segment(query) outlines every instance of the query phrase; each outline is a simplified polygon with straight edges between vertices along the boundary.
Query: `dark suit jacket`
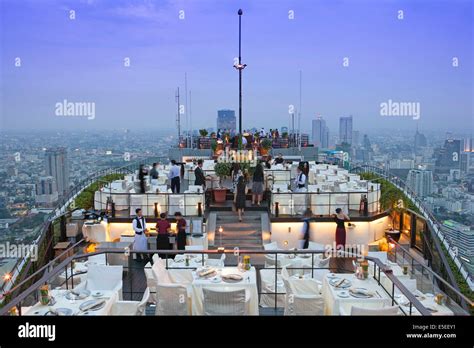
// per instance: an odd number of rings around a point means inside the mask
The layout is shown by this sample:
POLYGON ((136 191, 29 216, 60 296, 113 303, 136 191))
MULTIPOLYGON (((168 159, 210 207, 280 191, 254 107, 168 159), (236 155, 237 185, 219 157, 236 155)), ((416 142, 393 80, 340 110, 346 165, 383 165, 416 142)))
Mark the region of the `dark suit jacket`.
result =
POLYGON ((195 174, 195 185, 205 185, 206 181, 205 182, 205 177, 203 171, 200 167, 197 167, 194 172, 195 174))

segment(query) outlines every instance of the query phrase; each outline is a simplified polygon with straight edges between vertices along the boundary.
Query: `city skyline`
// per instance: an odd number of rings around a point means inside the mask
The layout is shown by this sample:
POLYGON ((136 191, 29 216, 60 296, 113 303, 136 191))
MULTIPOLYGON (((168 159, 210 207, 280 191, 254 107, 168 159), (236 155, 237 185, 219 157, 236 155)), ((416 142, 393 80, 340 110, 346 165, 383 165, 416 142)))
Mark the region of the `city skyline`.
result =
MULTIPOLYGON (((301 129, 309 134, 312 120, 322 115, 335 134, 340 116, 354 115, 354 129, 362 131, 373 128, 415 129, 418 123, 420 131, 445 129, 472 132, 472 25, 472 5, 469 1, 442 2, 422 9, 423 1, 397 4, 362 1, 355 4, 348 1, 314 3, 310 1, 272 3, 203 1, 199 2, 138 1, 90 1, 49 1, 48 6, 31 1, 18 2, 2 1, 2 27, 12 29, 3 32, 2 67, 2 106, 1 129, 22 129, 27 125, 35 129, 141 129, 166 126, 172 129, 176 115, 175 88, 184 87, 184 74, 187 73, 188 90, 192 92, 192 123, 194 129, 213 127, 218 109, 238 109, 237 76, 232 66, 237 52, 237 7, 243 7, 243 60, 249 64, 244 75, 243 128, 288 126, 290 105, 298 106, 299 70, 303 72, 302 114, 301 129), (55 105, 64 101, 94 103, 95 118, 56 116, 55 105), (421 118, 381 116, 381 103, 420 103, 421 118), (17 57, 21 59, 21 66, 15 66, 17 57), (399 10, 403 10, 403 19, 399 19, 399 10), (70 19, 72 8, 76 19, 70 19), (455 57, 459 66, 453 66, 455 57)), ((189 120, 184 117, 181 128, 187 130, 189 120)))

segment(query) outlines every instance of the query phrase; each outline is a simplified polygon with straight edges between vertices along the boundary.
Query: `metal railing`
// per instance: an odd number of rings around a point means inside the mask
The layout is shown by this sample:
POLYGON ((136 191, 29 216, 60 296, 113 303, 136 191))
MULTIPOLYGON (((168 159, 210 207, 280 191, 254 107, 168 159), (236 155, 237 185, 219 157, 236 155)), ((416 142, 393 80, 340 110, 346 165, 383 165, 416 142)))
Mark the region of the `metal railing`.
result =
POLYGON ((310 213, 315 216, 331 216, 335 213, 336 208, 342 208, 345 213, 349 215, 351 211, 359 211, 360 215, 364 215, 364 210, 360 211, 360 199, 365 194, 368 200, 367 207, 367 216, 377 214, 381 212, 380 207, 380 190, 372 191, 366 191, 334 192, 272 192, 270 208, 271 214, 278 218, 281 215, 286 216, 303 215, 306 213, 310 213), (376 196, 374 197, 369 197, 369 194, 376 196))
POLYGON ((444 234, 442 230, 442 225, 435 216, 429 207, 421 200, 418 197, 410 188, 405 181, 402 180, 397 176, 389 172, 389 170, 367 165, 351 168, 351 172, 360 173, 373 173, 387 180, 399 189, 410 199, 420 212, 430 227, 429 230, 434 232, 448 252, 462 276, 466 281, 472 290, 474 290, 473 276, 469 273, 455 252, 456 248, 450 243, 449 239, 444 234))
MULTIPOLYGON (((222 255, 222 253, 235 255, 235 250, 150 250, 141 252, 131 250, 124 253, 124 249, 108 249, 86 254, 77 254, 66 258, 53 268, 48 264, 41 270, 45 271, 37 281, 24 291, 16 296, 5 306, 0 311, 0 315, 8 315, 12 308, 16 307, 20 315, 22 314, 21 309, 23 303, 34 304, 30 301, 37 301, 37 296, 39 287, 45 284, 50 284, 56 277, 65 272, 66 275, 62 285, 67 289, 69 288, 69 280, 71 280, 71 286, 74 287, 74 277, 79 274, 74 272, 72 263, 96 255, 105 254, 106 259, 115 254, 125 255, 127 259, 127 263, 123 270, 129 274, 129 291, 123 293, 129 293, 131 298, 134 294, 143 294, 143 288, 139 291, 134 291, 134 285, 133 280, 130 274, 135 269, 144 269, 141 267, 133 267, 133 255, 149 255, 154 253, 165 255, 166 263, 168 269, 181 269, 184 267, 169 267, 170 258, 180 254, 194 254, 201 255, 202 264, 204 264, 204 255, 222 255)), ((367 256, 365 259, 373 263, 373 277, 385 292, 393 305, 400 305, 400 309, 404 315, 409 315, 414 314, 413 309, 414 307, 419 314, 428 316, 432 314, 419 300, 415 295, 411 293, 399 279, 377 258, 367 256), (409 301, 409 308, 406 312, 397 301, 395 294, 395 288, 409 301), (381 286, 381 274, 388 278, 393 285, 391 290, 381 286)), ((310 271, 313 277, 315 270, 328 268, 315 267, 315 255, 324 254, 326 250, 300 250, 296 251, 284 250, 276 250, 272 251, 266 250, 240 250, 239 255, 273 255, 275 262, 275 266, 259 268, 259 270, 268 269, 274 272, 275 281, 274 288, 275 292, 265 292, 259 291, 259 295, 273 295, 275 300, 274 305, 275 310, 277 309, 278 297, 286 293, 278 293, 278 278, 282 267, 278 267, 278 258, 282 255, 286 255, 311 254, 312 262, 312 267, 287 267, 288 270, 297 270, 310 271)), ((361 257, 345 252, 344 257, 361 257)), ((348 270, 343 269, 339 271, 347 272, 348 270)))

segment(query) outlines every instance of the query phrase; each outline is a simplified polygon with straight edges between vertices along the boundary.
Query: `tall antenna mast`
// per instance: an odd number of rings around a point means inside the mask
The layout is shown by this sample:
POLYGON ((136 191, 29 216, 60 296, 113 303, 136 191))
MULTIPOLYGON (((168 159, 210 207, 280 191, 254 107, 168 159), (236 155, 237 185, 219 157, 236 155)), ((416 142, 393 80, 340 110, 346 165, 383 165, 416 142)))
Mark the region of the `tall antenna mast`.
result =
POLYGON ((188 141, 189 135, 189 131, 188 112, 188 99, 187 80, 187 74, 185 71, 185 127, 187 131, 186 142, 187 143, 188 141))
POLYGON ((181 136, 181 131, 180 108, 180 101, 179 88, 178 86, 176 95, 177 107, 177 118, 176 118, 178 133, 178 142, 180 142, 181 136))
POLYGON ((301 151, 301 130, 300 128, 301 124, 301 120, 302 100, 302 72, 300 69, 299 74, 299 100, 298 119, 298 146, 301 151))
POLYGON ((191 106, 192 108, 191 99, 191 89, 189 92, 189 112, 190 130, 190 136, 191 148, 193 148, 193 137, 192 120, 192 113, 191 106))

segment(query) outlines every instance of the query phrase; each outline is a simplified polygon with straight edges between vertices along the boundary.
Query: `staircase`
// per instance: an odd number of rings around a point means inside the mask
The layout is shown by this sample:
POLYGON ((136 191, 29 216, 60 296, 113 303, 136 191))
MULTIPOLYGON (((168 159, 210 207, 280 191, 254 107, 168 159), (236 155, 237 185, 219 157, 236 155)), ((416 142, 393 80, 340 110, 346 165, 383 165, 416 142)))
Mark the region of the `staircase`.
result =
MULTIPOLYGON (((238 216, 236 212, 222 210, 216 212, 217 216, 216 221, 216 230, 221 226, 224 232, 220 233, 216 232, 214 240, 214 248, 223 247, 226 249, 233 249, 237 247, 242 250, 263 250, 262 231, 262 215, 267 213, 260 211, 246 211, 242 218, 242 222, 238 222, 238 216)), ((236 256, 227 253, 225 264, 229 266, 236 265, 238 261, 236 256)), ((263 256, 251 255, 251 264, 259 264, 263 262, 263 256)))

